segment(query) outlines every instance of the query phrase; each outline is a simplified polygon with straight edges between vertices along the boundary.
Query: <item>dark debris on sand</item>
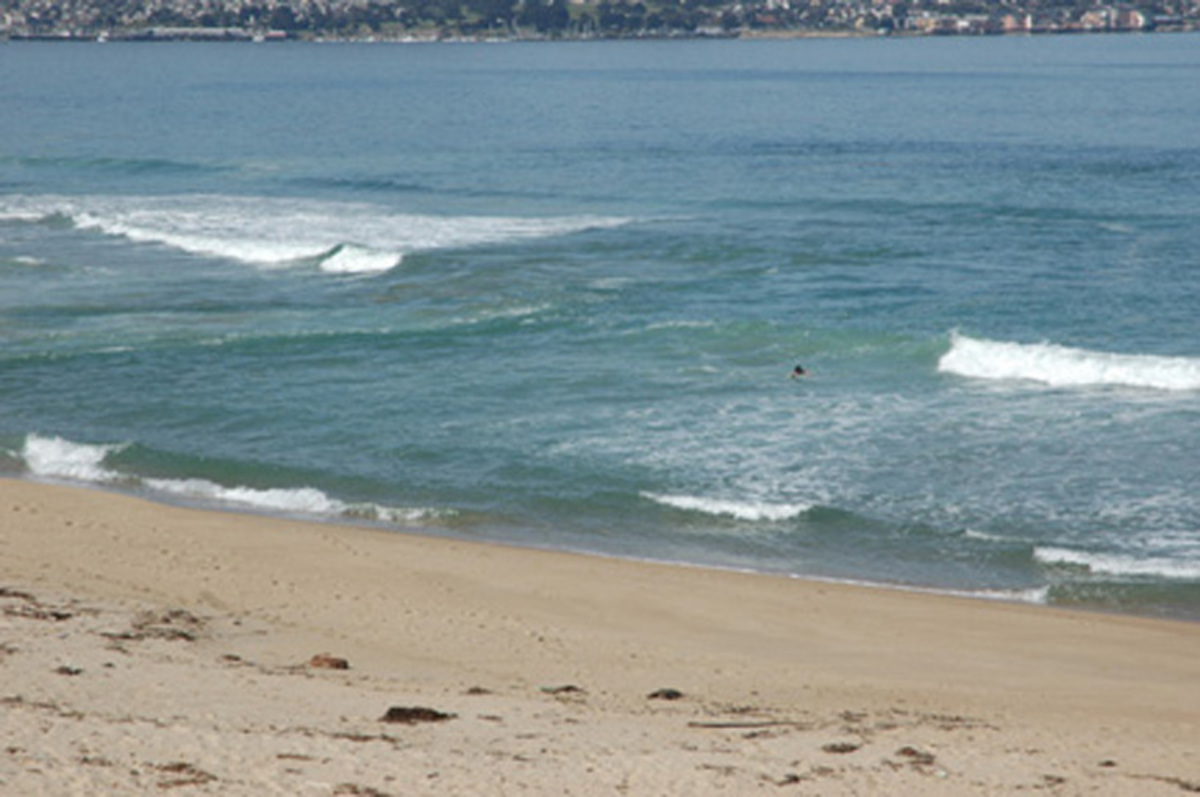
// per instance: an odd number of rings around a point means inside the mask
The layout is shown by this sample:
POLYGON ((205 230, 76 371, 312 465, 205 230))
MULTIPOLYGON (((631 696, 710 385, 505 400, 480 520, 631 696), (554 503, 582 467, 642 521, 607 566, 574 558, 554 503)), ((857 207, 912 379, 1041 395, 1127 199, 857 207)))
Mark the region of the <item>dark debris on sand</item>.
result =
POLYGON ((383 722, 405 724, 413 724, 445 721, 455 718, 456 715, 425 707, 416 707, 394 706, 389 708, 379 721, 383 722))
POLYGON ((671 688, 665 688, 654 691, 648 695, 648 699, 673 701, 682 699, 684 695, 681 691, 671 688))

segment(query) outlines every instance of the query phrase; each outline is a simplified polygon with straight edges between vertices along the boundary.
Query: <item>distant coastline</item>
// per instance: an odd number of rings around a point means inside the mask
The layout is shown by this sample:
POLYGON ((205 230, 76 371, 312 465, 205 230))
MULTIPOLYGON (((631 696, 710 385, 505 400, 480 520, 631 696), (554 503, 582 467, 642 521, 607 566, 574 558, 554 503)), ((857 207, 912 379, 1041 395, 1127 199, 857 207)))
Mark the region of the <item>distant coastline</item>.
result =
POLYGON ((594 36, 590 35, 567 35, 553 36, 514 34, 501 36, 468 34, 448 32, 407 34, 396 36, 365 35, 361 36, 300 36, 281 31, 259 31, 248 29, 235 29, 216 33, 204 28, 184 29, 168 32, 153 29, 105 32, 94 34, 73 32, 29 34, 23 33, 0 33, 0 42, 51 42, 84 43, 133 42, 148 43, 185 42, 265 43, 276 42, 412 44, 625 41, 701 40, 712 39, 766 40, 904 38, 934 38, 948 36, 1038 36, 1169 33, 1194 33, 1200 30, 1200 22, 1190 27, 1179 29, 1105 30, 1046 30, 991 34, 922 32, 796 29, 743 30, 727 32, 696 32, 676 31, 660 34, 594 36))
POLYGON ((989 3, 984 0, 917 0, 913 2, 816 0, 803 3, 788 0, 716 1, 620 0, 429 0, 423 4, 402 5, 392 0, 363 3, 352 0, 271 2, 224 2, 200 4, 185 0, 119 5, 110 0, 87 0, 64 8, 38 0, 17 0, 0 14, 0 41, 134 41, 275 42, 287 40, 414 43, 456 41, 486 42, 744 38, 836 38, 893 36, 958 36, 1177 32, 1200 31, 1200 0, 1085 5, 1059 0, 1027 6, 989 3))

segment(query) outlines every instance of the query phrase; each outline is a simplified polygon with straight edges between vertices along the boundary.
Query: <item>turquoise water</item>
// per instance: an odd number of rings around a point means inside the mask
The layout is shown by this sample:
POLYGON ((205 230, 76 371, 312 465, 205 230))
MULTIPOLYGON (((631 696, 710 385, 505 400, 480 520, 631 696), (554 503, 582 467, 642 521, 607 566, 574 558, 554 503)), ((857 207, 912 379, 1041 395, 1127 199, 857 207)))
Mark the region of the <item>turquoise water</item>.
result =
POLYGON ((1193 35, 981 39, 457 45, 0 44, 0 473, 96 485, 181 502, 557 548, 1153 614, 1200 617, 1200 41, 1193 35), (798 361, 813 375, 788 378, 798 361))

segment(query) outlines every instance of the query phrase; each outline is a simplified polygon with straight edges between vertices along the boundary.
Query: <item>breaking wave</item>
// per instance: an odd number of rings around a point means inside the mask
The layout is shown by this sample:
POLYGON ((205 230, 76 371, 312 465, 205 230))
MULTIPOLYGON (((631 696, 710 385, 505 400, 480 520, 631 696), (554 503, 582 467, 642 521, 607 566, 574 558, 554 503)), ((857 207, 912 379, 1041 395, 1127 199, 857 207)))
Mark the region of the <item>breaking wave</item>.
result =
POLYGON ((244 486, 224 486, 208 480, 195 478, 175 479, 141 478, 106 465, 107 458, 128 448, 128 444, 95 445, 73 442, 62 438, 28 435, 18 457, 30 473, 37 477, 93 484, 137 487, 160 495, 263 512, 397 524, 411 524, 455 515, 453 511, 440 509, 391 507, 370 503, 348 503, 332 497, 318 489, 310 487, 261 489, 244 486))
POLYGON ((121 474, 104 467, 103 462, 111 454, 123 450, 126 445, 90 445, 71 442, 58 437, 49 438, 29 435, 20 453, 20 457, 30 472, 41 477, 67 479, 77 481, 103 483, 118 481, 121 474))
POLYGON ((0 202, 0 221, 34 222, 64 220, 76 227, 139 243, 158 244, 201 256, 218 257, 260 266, 284 266, 306 261, 318 263, 323 270, 334 273, 368 273, 396 268, 406 253, 468 247, 564 235, 591 229, 617 227, 631 220, 617 217, 575 216, 539 218, 472 216, 443 216, 400 213, 375 204, 297 199, 207 195, 155 197, 4 197, 0 202))
POLYGON ((392 252, 383 252, 351 245, 341 245, 332 250, 321 259, 320 266, 322 270, 332 273, 370 273, 389 270, 401 264, 402 256, 392 252))
POLYGON ((1027 380, 1058 387, 1091 386, 1126 386, 1171 391, 1200 390, 1200 358, 1117 354, 1066 347, 1049 343, 1025 344, 976 339, 954 332, 949 351, 942 356, 938 364, 939 371, 973 378, 993 380, 1027 380))
POLYGON ((812 509, 812 505, 803 503, 777 503, 725 500, 691 496, 642 493, 643 497, 662 505, 681 510, 716 516, 724 516, 746 521, 782 521, 797 517, 812 509))
POLYGON ((1140 557, 1125 554, 1103 553, 1093 553, 1054 547, 1037 547, 1034 552, 1034 559, 1044 565, 1079 568, 1098 575, 1125 577, 1143 577, 1176 580, 1200 580, 1200 560, 1192 558, 1140 557))

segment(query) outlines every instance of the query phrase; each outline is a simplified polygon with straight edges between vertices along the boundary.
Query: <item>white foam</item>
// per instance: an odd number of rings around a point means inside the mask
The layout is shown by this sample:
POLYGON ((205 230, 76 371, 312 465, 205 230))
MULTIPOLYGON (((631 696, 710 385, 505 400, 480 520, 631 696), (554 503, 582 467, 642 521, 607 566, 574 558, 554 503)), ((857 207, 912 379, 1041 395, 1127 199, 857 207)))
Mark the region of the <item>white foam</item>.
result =
POLYGON ((332 273, 356 274, 386 271, 396 267, 401 263, 402 257, 394 252, 382 252, 346 244, 337 248, 321 261, 321 270, 332 273))
POLYGON ((1010 602, 1017 602, 1038 605, 1044 605, 1048 603, 1050 590, 1050 586, 1042 586, 1025 589, 1001 590, 985 590, 965 591, 953 593, 967 597, 1010 602))
POLYGON ((145 479, 143 485, 158 492, 183 498, 244 507, 258 511, 296 515, 376 521, 383 523, 402 525, 453 515, 451 511, 422 508, 391 507, 370 503, 346 503, 312 487, 258 489, 241 486, 228 487, 203 479, 145 479))
POLYGON ((1082 568, 1096 574, 1115 576, 1129 576, 1152 577, 1180 580, 1200 580, 1200 560, 1157 557, 1141 557, 1124 554, 1096 553, 1053 547, 1037 547, 1034 552, 1034 559, 1049 566, 1069 566, 1082 568))
POLYGON ((790 577, 800 580, 812 581, 874 589, 933 595, 950 596, 981 600, 1008 602, 1016 602, 1043 605, 1048 604, 1050 589, 1049 585, 1019 589, 996 589, 962 590, 949 588, 923 587, 883 582, 876 582, 853 579, 833 578, 797 574, 790 577))
POLYGON ((546 304, 539 305, 523 305, 478 312, 454 320, 451 325, 471 325, 503 320, 522 319, 528 320, 551 309, 552 305, 546 304))
POLYGON ((131 486, 140 486, 155 492, 180 498, 243 507, 264 512, 364 520, 400 525, 453 516, 454 511, 441 509, 392 507, 370 503, 346 503, 311 487, 259 489, 242 486, 224 486, 205 479, 141 479, 104 466, 108 455, 128 448, 127 444, 92 445, 73 442, 62 438, 28 435, 20 452, 12 452, 34 476, 99 484, 120 483, 131 486))
POLYGON ((646 331, 652 331, 682 329, 704 329, 713 328, 716 326, 715 322, 709 321, 687 320, 675 320, 669 321, 651 323, 646 327, 646 331))
POLYGON ((35 223, 45 220, 50 214, 36 207, 25 207, 20 198, 9 197, 0 208, 0 222, 12 222, 35 223))
POLYGON ((388 524, 399 525, 413 524, 453 517, 457 515, 456 511, 448 509, 425 508, 417 507, 410 508, 390 507, 372 503, 348 504, 340 514, 345 517, 362 520, 375 521, 388 524))
POLYGON ((207 480, 199 479, 170 480, 166 479, 146 479, 143 484, 155 491, 188 498, 245 506, 267 511, 328 516, 340 515, 344 505, 317 489, 304 487, 298 488, 255 489, 246 487, 226 487, 207 480))
POLYGON ((593 229, 619 226, 630 222, 625 218, 581 216, 534 218, 472 216, 442 216, 400 213, 379 205, 286 198, 199 195, 152 197, 0 197, 0 219, 37 220, 59 216, 67 218, 77 227, 136 242, 158 244, 194 254, 229 259, 255 265, 277 266, 316 260, 326 272, 365 273, 394 269, 406 253, 493 244, 524 239, 551 237, 593 229))
POLYGON ((1048 343, 1024 344, 974 339, 956 332, 952 336, 950 350, 939 359, 938 371, 981 379, 1034 381, 1057 387, 1112 385, 1175 391, 1200 390, 1200 358, 1117 354, 1066 347, 1048 343))
POLYGON ((608 277, 594 280, 589 285, 590 289, 601 291, 618 291, 634 283, 634 279, 630 277, 608 277))
POLYGON ((40 477, 61 478, 89 482, 110 482, 121 478, 118 473, 104 467, 103 462, 109 454, 122 450, 125 445, 91 445, 72 442, 59 437, 44 437, 29 434, 20 453, 21 458, 30 472, 40 477))
POLYGON ((981 589, 977 590, 931 589, 919 589, 913 588, 906 590, 936 594, 950 595, 958 597, 995 601, 1024 603, 1038 605, 1048 604, 1050 589, 1049 585, 1023 589, 981 589))
POLYGON ((1193 555, 1200 557, 1200 531, 1179 531, 1164 530, 1147 534, 1142 539, 1142 544, 1149 548, 1157 549, 1161 551, 1170 551, 1172 555, 1178 554, 1193 555))
POLYGON ((991 534, 974 529, 968 528, 961 533, 964 538, 988 542, 1011 542, 1012 540, 1002 536, 991 534))
POLYGON ((327 246, 323 240, 310 241, 281 239, 277 234, 256 236, 250 226, 230 219, 225 229, 205 230, 211 225, 211 220, 198 218, 195 214, 175 212, 129 214, 131 217, 101 215, 85 212, 73 217, 76 225, 81 229, 94 230, 110 236, 122 237, 137 243, 155 243, 194 254, 223 258, 259 265, 277 265, 309 258, 316 258, 333 248, 336 241, 327 246))
POLYGON ((717 516, 726 516, 745 521, 781 521, 797 517, 812 508, 811 504, 797 503, 778 503, 734 501, 683 495, 670 495, 647 493, 642 493, 643 497, 647 498, 657 503, 677 509, 717 516))

